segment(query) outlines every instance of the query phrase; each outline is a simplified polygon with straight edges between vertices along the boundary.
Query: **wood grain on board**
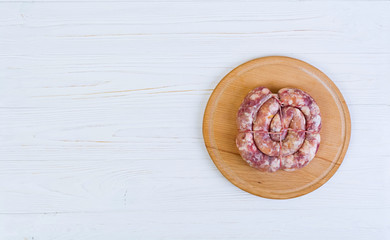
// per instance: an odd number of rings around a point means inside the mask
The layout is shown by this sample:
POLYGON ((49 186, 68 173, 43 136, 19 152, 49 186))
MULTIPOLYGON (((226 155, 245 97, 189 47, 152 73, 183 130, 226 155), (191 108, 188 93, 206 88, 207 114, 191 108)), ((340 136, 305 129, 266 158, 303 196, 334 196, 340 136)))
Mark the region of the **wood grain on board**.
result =
POLYGON ((296 197, 312 191, 324 184, 335 172, 341 163, 347 150, 351 133, 351 125, 349 112, 343 96, 334 84, 327 76, 311 65, 296 59, 285 57, 274 56, 256 59, 243 64, 236 68, 223 78, 212 93, 205 111, 203 127, 203 132, 206 146, 211 157, 218 168, 227 179, 243 190, 262 197, 281 199, 296 197), (274 93, 284 87, 301 89, 311 95, 320 107, 322 120, 321 139, 320 147, 314 159, 306 167, 292 172, 280 171, 273 173, 262 172, 249 166, 246 162, 242 160, 235 145, 235 140, 237 133, 236 119, 238 108, 249 91, 260 86, 268 87, 274 93))

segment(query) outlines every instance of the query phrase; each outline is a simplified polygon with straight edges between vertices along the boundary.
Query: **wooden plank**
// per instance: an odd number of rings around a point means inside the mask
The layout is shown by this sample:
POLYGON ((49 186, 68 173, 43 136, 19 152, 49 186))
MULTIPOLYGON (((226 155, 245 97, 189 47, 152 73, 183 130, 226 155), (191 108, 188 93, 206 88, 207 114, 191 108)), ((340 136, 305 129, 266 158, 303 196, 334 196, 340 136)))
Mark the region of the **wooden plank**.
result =
POLYGON ((387 151, 389 130, 390 100, 388 96, 390 68, 390 4, 386 2, 290 2, 286 3, 248 2, 243 3, 202 1, 181 3, 165 2, 29 2, 0 2, 0 239, 7 239, 192 239, 327 239, 331 238, 384 239, 389 235, 390 198, 389 155, 387 151), (321 188, 303 197, 286 201, 274 201, 255 197, 238 189, 223 178, 211 161, 204 146, 201 130, 203 113, 211 91, 225 74, 244 61, 268 55, 285 55, 306 61, 323 71, 335 82, 347 101, 352 118, 352 137, 346 158, 335 176, 321 188))

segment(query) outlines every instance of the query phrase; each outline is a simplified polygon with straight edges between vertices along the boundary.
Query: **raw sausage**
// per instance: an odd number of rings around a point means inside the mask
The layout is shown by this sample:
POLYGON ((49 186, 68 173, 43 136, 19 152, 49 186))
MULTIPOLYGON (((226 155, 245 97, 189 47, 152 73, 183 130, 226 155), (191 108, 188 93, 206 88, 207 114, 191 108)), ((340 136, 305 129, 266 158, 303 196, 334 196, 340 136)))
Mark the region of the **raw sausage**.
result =
POLYGON ((260 151, 255 144, 253 136, 253 124, 255 116, 262 105, 273 96, 269 89, 263 87, 259 87, 252 90, 246 97, 240 107, 238 112, 237 119, 237 125, 239 132, 236 139, 236 144, 240 153, 241 157, 251 166, 260 170, 265 171, 274 172, 280 168, 280 158, 272 156, 268 156, 260 151))
POLYGON ((280 101, 283 106, 291 106, 297 108, 302 112, 305 117, 306 121, 306 134, 305 139, 302 145, 297 152, 291 155, 287 155, 281 156, 281 164, 283 169, 288 171, 292 171, 296 169, 301 168, 307 165, 314 157, 319 147, 320 141, 321 119, 320 110, 318 106, 314 100, 310 95, 303 91, 299 89, 288 88, 284 88, 279 90, 278 94, 280 101))
POLYGON ((320 141, 321 118, 319 108, 312 97, 300 89, 284 88, 279 90, 278 94, 274 94, 268 89, 264 87, 259 87, 252 90, 246 97, 240 107, 238 112, 237 119, 238 134, 236 140, 236 144, 240 154, 245 161, 251 166, 263 171, 273 172, 279 169, 290 171, 304 167, 313 159, 318 149, 320 141))

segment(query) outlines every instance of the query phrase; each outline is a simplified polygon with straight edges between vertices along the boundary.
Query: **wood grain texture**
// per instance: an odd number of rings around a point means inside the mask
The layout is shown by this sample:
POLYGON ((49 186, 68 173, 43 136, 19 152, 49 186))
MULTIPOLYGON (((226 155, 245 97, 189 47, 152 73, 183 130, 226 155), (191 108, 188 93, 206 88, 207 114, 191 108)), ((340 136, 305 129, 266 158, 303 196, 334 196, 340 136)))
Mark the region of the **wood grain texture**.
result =
POLYGON ((187 2, 183 3, 161 2, 56 2, 0 2, 0 238, 6 240, 133 239, 385 239, 389 237, 390 195, 389 129, 390 101, 388 90, 390 86, 390 4, 386 2, 245 2, 187 2), (259 198, 240 190, 228 182, 215 167, 204 146, 202 135, 202 117, 210 94, 222 77, 242 62, 268 55, 287 55, 310 63, 328 75, 342 92, 349 107, 352 121, 352 135, 347 155, 336 174, 322 187, 310 194, 295 199, 280 201, 259 198))
POLYGON ((252 60, 240 65, 223 78, 212 93, 206 107, 203 123, 203 134, 206 147, 214 163, 224 176, 236 186, 252 194, 271 199, 285 199, 297 197, 306 194, 315 190, 329 180, 337 170, 344 158, 349 144, 351 132, 351 122, 348 108, 342 95, 332 81, 323 73, 309 64, 297 59, 279 56, 271 56, 252 60), (241 157, 236 146, 237 126, 236 122, 238 109, 246 95, 253 89, 260 86, 268 87, 272 92, 277 93, 280 88, 297 88, 306 92, 314 98, 321 110, 322 125, 321 134, 321 145, 315 157, 308 166, 293 172, 279 171, 272 173, 262 172, 249 166, 241 157))

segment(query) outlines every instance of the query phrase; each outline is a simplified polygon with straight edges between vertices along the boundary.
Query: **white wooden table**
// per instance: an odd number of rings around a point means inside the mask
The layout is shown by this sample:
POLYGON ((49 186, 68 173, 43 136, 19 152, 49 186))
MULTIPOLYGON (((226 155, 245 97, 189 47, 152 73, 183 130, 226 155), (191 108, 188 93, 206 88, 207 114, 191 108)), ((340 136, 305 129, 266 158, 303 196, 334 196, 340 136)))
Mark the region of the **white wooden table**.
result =
POLYGON ((98 1, 88 2, 24 1, 0 3, 0 240, 18 240, 189 239, 390 239, 390 156, 389 152, 390 82, 390 2, 208 2, 126 2, 98 1), (204 146, 201 129, 203 113, 211 92, 222 77, 239 64, 251 59, 269 55, 284 55, 304 60, 324 71, 337 85, 347 101, 352 119, 352 136, 349 150, 341 167, 332 179, 321 188, 305 196, 289 200, 270 200, 251 195, 235 187, 222 176, 210 159, 204 146))

